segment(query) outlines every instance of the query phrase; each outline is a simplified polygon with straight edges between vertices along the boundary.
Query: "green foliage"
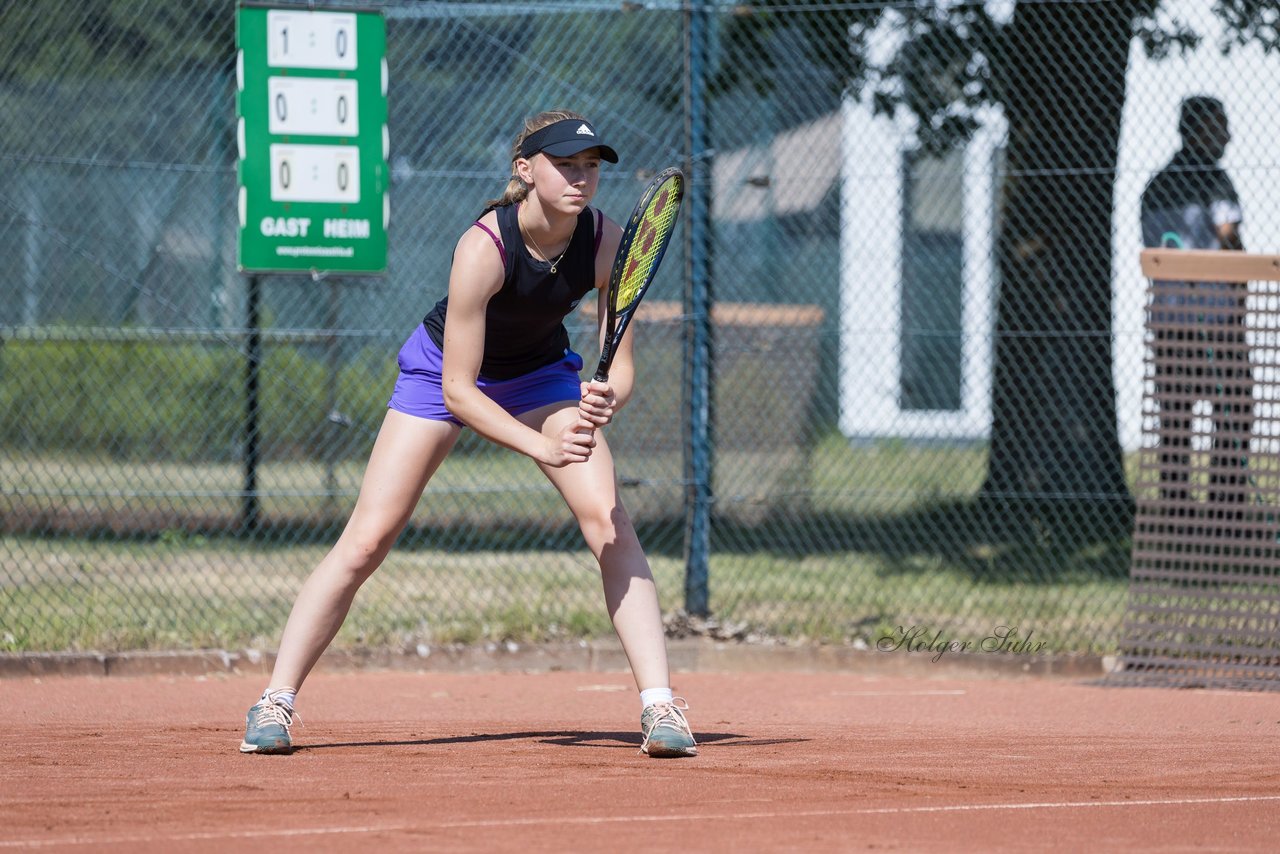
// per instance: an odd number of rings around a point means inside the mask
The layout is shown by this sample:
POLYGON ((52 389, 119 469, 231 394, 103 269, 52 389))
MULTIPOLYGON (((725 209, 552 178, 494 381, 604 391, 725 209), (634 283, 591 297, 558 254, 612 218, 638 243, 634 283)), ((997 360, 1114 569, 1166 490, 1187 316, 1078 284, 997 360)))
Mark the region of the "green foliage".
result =
POLYGON ((28 0, 0 5, 0 32, 4 32, 6 48, 0 51, 0 82, 31 84, 64 76, 67 68, 90 70, 97 79, 163 72, 189 71, 194 67, 223 67, 234 61, 234 19, 230 5, 185 2, 153 5, 142 15, 135 0, 102 0, 70 6, 61 0, 28 0))
POLYGON ((836 3, 821 6, 805 5, 804 11, 793 11, 787 7, 800 3, 781 2, 734 7, 731 16, 722 22, 721 50, 713 81, 713 93, 718 94, 744 87, 763 94, 772 90, 779 71, 803 56, 827 68, 831 73, 813 81, 837 95, 846 90, 859 91, 867 79, 867 35, 880 21, 888 4, 858 4, 836 3))
MULTIPOLYGON (((0 444, 29 452, 66 451, 104 454, 124 460, 224 460, 235 456, 243 435, 245 356, 229 347, 142 341, 6 341, 0 353, 0 444)), ((336 398, 349 411, 376 412, 383 404, 391 386, 395 364, 389 360, 358 358, 338 370, 336 391, 330 391, 330 372, 324 361, 291 347, 268 347, 260 372, 259 431, 268 454, 278 458, 312 454, 324 440, 330 402, 336 398)))
POLYGON ((1268 54, 1280 50, 1280 8, 1274 0, 1217 0, 1214 10, 1227 25, 1222 48, 1226 50, 1254 42, 1260 44, 1268 54))
MULTIPOLYGON (((904 550, 861 549, 787 557, 759 549, 712 559, 717 620, 763 638, 871 646, 900 627, 923 626, 976 642, 1003 624, 1036 635, 1054 655, 1114 652, 1126 604, 1127 580, 1084 571, 1039 584, 1024 576, 983 578, 966 564, 984 559, 980 554, 947 556, 904 550)), ((139 572, 138 553, 128 545, 80 540, 0 537, 0 547, 46 569, 0 596, 0 650, 10 652, 273 648, 299 585, 323 552, 318 548, 246 548, 224 541, 162 541, 151 546, 139 572)), ((397 550, 363 589, 333 648, 414 650, 418 645, 552 642, 613 636, 589 554, 540 550, 464 554, 453 548, 408 552, 397 550)), ((678 601, 684 562, 678 558, 653 555, 650 560, 668 612, 678 601)))
MULTIPOLYGON (((864 97, 880 112, 892 115, 903 109, 916 119, 918 142, 924 150, 937 154, 964 144, 978 127, 977 113, 983 105, 1003 103, 1008 82, 1044 64, 1046 58, 1012 37, 1017 16, 1034 3, 1015 3, 1009 20, 995 18, 985 3, 817 4, 781 1, 736 8, 724 25, 713 90, 716 95, 744 88, 762 94, 772 91, 780 72, 798 56, 808 57, 826 70, 814 81, 834 92, 864 97), (870 60, 870 33, 888 20, 901 40, 900 48, 881 63, 870 60)), ((1188 24, 1169 15, 1161 0, 1117 0, 1097 6, 1108 14, 1126 16, 1149 56, 1159 58, 1194 47, 1201 38, 1188 24)), ((1280 15, 1273 0, 1216 0, 1214 11, 1226 25, 1223 49, 1257 41, 1268 51, 1280 48, 1280 15)), ((1096 35, 1091 27, 1083 25, 1072 33, 1085 45, 1096 35)))

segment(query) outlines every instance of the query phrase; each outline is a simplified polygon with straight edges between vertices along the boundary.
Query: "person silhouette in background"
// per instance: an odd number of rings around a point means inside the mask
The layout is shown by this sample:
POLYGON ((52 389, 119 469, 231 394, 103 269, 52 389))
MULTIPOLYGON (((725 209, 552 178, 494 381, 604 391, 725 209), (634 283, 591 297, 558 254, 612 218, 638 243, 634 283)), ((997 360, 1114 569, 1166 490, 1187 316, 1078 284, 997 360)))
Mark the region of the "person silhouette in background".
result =
MULTIPOLYGON (((1193 407, 1202 400, 1211 403, 1213 431, 1210 442, 1208 503, 1225 518, 1239 518, 1248 498, 1247 453, 1253 418, 1253 381, 1246 336, 1247 283, 1225 283, 1154 281, 1148 325, 1154 342, 1154 386, 1159 418, 1161 498, 1177 502, 1190 501, 1191 446, 1193 407)), ((1199 95, 1182 100, 1179 119, 1181 146, 1170 162, 1149 181, 1141 197, 1141 220, 1144 246, 1193 250, 1244 250, 1240 230, 1243 214, 1236 190, 1220 161, 1231 138, 1225 107, 1217 98, 1199 95)))

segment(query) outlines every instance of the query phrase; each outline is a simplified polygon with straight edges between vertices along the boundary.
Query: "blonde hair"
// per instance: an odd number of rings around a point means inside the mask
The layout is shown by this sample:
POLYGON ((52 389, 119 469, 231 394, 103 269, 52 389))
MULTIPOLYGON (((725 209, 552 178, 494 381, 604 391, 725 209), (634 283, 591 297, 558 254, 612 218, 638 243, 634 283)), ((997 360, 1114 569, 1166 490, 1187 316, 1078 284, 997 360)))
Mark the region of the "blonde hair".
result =
POLYGON ((511 159, 511 177, 501 197, 485 202, 485 209, 511 205, 522 201, 527 197, 529 188, 516 174, 515 161, 520 158, 521 145, 528 136, 541 129, 557 122, 565 120, 586 121, 585 117, 575 112, 564 110, 548 110, 527 118, 521 131, 514 140, 511 159))

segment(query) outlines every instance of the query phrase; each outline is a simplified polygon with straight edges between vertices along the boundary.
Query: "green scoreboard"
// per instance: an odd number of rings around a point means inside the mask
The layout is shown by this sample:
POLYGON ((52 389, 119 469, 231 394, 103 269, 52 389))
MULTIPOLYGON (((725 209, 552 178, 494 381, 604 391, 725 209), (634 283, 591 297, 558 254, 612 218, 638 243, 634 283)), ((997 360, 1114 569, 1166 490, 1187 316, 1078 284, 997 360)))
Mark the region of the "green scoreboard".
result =
POLYGON ((242 272, 289 272, 375 274, 386 272, 389 215, 388 166, 386 26, 380 11, 256 5, 246 3, 236 9, 239 267, 242 272))

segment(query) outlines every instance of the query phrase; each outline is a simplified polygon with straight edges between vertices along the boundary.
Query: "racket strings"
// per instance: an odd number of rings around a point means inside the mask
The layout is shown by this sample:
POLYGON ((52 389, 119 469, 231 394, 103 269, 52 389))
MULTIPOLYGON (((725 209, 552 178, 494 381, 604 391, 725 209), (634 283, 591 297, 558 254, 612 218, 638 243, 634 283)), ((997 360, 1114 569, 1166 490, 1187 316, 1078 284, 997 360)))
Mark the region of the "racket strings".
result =
POLYGON ((621 312, 636 300, 649 277, 650 270, 661 253, 674 226, 679 208, 678 202, 674 199, 677 189, 677 182, 673 180, 662 185, 642 215, 640 227, 629 249, 622 276, 615 294, 614 309, 621 312))

